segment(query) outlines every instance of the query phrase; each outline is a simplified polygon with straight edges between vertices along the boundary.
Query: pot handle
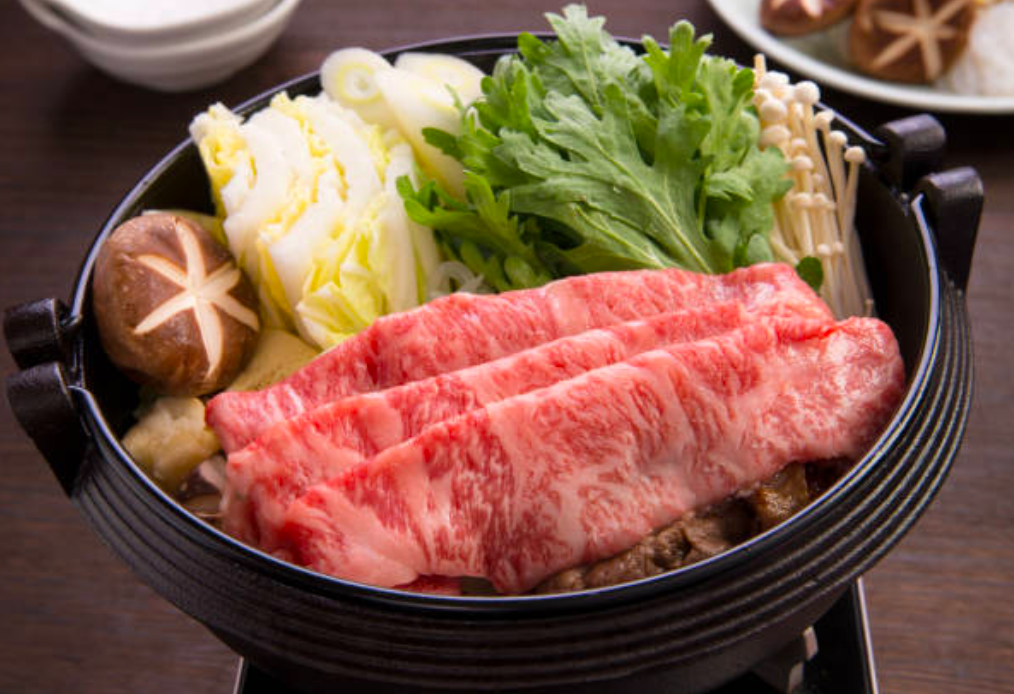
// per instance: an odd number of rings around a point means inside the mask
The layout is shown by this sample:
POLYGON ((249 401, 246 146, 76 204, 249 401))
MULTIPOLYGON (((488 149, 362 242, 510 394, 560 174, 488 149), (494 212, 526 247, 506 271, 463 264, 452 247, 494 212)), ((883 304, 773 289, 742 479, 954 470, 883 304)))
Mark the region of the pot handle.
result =
POLYGON ((874 130, 874 136, 881 141, 873 148, 872 155, 879 163, 880 170, 890 183, 905 195, 909 193, 923 201, 927 217, 936 239, 940 259, 956 287, 963 292, 967 288, 975 242, 983 203, 983 189, 981 180, 973 168, 964 167, 941 171, 946 143, 946 131, 937 119, 928 114, 918 114, 883 124, 874 130))
POLYGON ((882 124, 874 130, 874 136, 879 139, 880 145, 871 154, 878 161, 880 171, 894 186, 903 191, 909 191, 920 178, 941 168, 946 144, 946 131, 937 119, 928 114, 919 114, 882 124))
POLYGON ((78 328, 78 321, 68 318, 68 309, 60 299, 48 298, 29 302, 8 308, 5 312, 3 326, 8 348, 19 368, 24 369, 49 361, 57 361, 66 362, 69 358, 71 341, 78 328))
POLYGON ((955 286, 964 293, 967 287, 983 203, 983 184, 977 172, 972 167, 960 167, 926 175, 920 179, 913 192, 921 196, 925 203, 924 208, 937 243, 939 256, 955 286))
POLYGON ((9 350, 21 371, 6 377, 6 388, 8 401, 17 420, 47 461, 66 494, 70 497, 83 460, 87 439, 72 392, 74 385, 65 364, 69 359, 71 339, 80 322, 68 318, 66 306, 58 299, 43 299, 6 309, 4 317, 4 331, 9 350))

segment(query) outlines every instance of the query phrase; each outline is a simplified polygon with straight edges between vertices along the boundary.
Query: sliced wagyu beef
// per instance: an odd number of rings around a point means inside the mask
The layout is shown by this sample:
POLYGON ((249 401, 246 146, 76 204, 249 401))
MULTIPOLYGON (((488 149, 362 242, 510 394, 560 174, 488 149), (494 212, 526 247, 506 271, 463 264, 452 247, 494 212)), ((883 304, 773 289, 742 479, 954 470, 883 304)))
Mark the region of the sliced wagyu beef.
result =
POLYGON ((365 330, 342 343, 285 380, 260 392, 225 392, 210 400, 206 416, 227 453, 240 449, 274 423, 350 395, 376 391, 493 360, 559 338, 630 320, 728 301, 738 301, 749 309, 756 303, 770 304, 770 296, 778 294, 785 309, 793 315, 803 313, 830 322, 832 314, 788 265, 759 264, 724 275, 704 275, 676 269, 599 273, 560 280, 536 289, 493 295, 456 294, 429 302, 418 309, 382 317, 365 330))
POLYGON ((459 576, 485 577, 504 593, 523 592, 562 569, 615 555, 659 527, 756 485, 792 462, 858 457, 885 423, 902 395, 904 372, 892 334, 879 320, 856 319, 836 324, 825 304, 786 266, 769 263, 714 277, 676 270, 605 273, 561 280, 539 289, 492 296, 452 296, 379 321, 276 386, 260 392, 223 394, 210 401, 207 417, 230 456, 222 522, 229 533, 275 555, 348 580, 412 590, 455 592, 459 576))
MULTIPOLYGON (((312 487, 288 507, 282 535, 292 559, 316 570, 347 579, 382 586, 399 586, 426 575, 486 577, 503 593, 521 593, 561 569, 616 554, 659 527, 772 476, 789 462, 859 457, 888 420, 903 394, 905 372, 890 328, 876 319, 850 319, 840 323, 791 317, 750 323, 715 336, 646 352, 545 387, 492 402, 426 427, 422 432, 312 487)), ((336 441, 319 444, 322 457, 344 445, 336 441)))
MULTIPOLYGON (((678 342, 693 341, 735 329, 760 315, 748 314, 739 302, 724 302, 705 308, 661 314, 646 320, 625 322, 563 338, 489 362, 377 392, 350 396, 273 425, 251 444, 229 456, 223 522, 228 533, 270 552, 278 549, 278 531, 288 504, 313 484, 330 478, 359 462, 424 431, 429 426, 484 405, 544 387, 649 350, 678 342)), ((770 305, 760 311, 774 311, 770 305)))

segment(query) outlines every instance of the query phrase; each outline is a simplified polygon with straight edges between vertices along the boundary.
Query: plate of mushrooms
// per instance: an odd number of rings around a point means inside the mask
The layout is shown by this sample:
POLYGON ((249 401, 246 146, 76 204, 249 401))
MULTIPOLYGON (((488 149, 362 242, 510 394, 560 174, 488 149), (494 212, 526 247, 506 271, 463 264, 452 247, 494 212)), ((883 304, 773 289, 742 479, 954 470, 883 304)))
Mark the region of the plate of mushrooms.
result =
POLYGON ((1014 31, 1014 0, 708 0, 721 19, 746 42, 781 63, 825 85, 868 98, 907 107, 940 111, 987 114, 1014 113, 1014 52, 1008 42, 1014 31))

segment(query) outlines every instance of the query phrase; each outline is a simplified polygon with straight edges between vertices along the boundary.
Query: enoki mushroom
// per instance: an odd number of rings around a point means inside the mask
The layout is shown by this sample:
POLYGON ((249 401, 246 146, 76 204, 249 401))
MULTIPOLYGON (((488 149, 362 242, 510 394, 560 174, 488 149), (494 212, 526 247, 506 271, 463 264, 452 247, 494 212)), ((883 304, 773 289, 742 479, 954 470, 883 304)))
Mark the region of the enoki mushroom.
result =
POLYGON ((819 259, 825 277, 819 293, 838 318, 854 315, 872 315, 874 307, 854 224, 859 168, 866 159, 865 151, 860 146, 850 146, 845 132, 831 129, 835 115, 832 111, 815 109, 820 96, 817 84, 807 81, 792 85, 784 72, 768 71, 764 55, 755 56, 755 103, 761 122, 761 147, 779 147, 789 164, 793 186, 785 196, 775 204, 775 224, 771 234, 771 245, 777 259, 795 265, 808 255, 819 259))

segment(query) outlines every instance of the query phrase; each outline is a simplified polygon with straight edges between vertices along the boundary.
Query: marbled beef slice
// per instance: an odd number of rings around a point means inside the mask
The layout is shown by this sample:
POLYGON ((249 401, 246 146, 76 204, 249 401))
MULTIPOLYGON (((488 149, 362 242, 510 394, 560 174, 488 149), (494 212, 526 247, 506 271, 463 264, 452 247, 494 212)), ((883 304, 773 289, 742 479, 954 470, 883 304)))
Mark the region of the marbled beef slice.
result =
POLYGON ((278 530, 288 505, 311 485, 330 478, 365 459, 424 431, 428 426, 498 400, 542 388, 591 370, 671 343, 691 341, 726 332, 758 318, 735 302, 723 302, 707 308, 660 314, 648 320, 631 321, 555 340, 493 361, 381 391, 350 396, 273 425, 249 445, 229 456, 224 504, 224 527, 229 533, 266 551, 279 550, 278 530))
POLYGON ((540 288, 493 295, 456 294, 429 302, 418 309, 383 317, 362 332, 331 349, 282 382, 259 392, 222 392, 208 403, 207 418, 227 453, 243 448, 271 424, 353 394, 376 391, 496 359, 558 338, 630 320, 727 301, 740 301, 749 309, 758 304, 772 305, 771 296, 780 295, 787 310, 794 314, 802 312, 825 321, 833 320, 829 310, 787 264, 758 264, 723 275, 705 275, 677 269, 599 273, 559 280, 540 288))
POLYGON ((692 510, 705 507, 769 477, 790 462, 860 456, 890 417, 902 395, 905 373, 891 329, 876 319, 850 319, 836 325, 796 318, 750 324, 720 336, 648 352, 553 385, 493 403, 445 421, 310 490, 288 508, 285 532, 295 559, 317 571, 383 587, 407 584, 420 575, 487 577, 502 593, 522 593, 561 569, 611 556, 692 510))

